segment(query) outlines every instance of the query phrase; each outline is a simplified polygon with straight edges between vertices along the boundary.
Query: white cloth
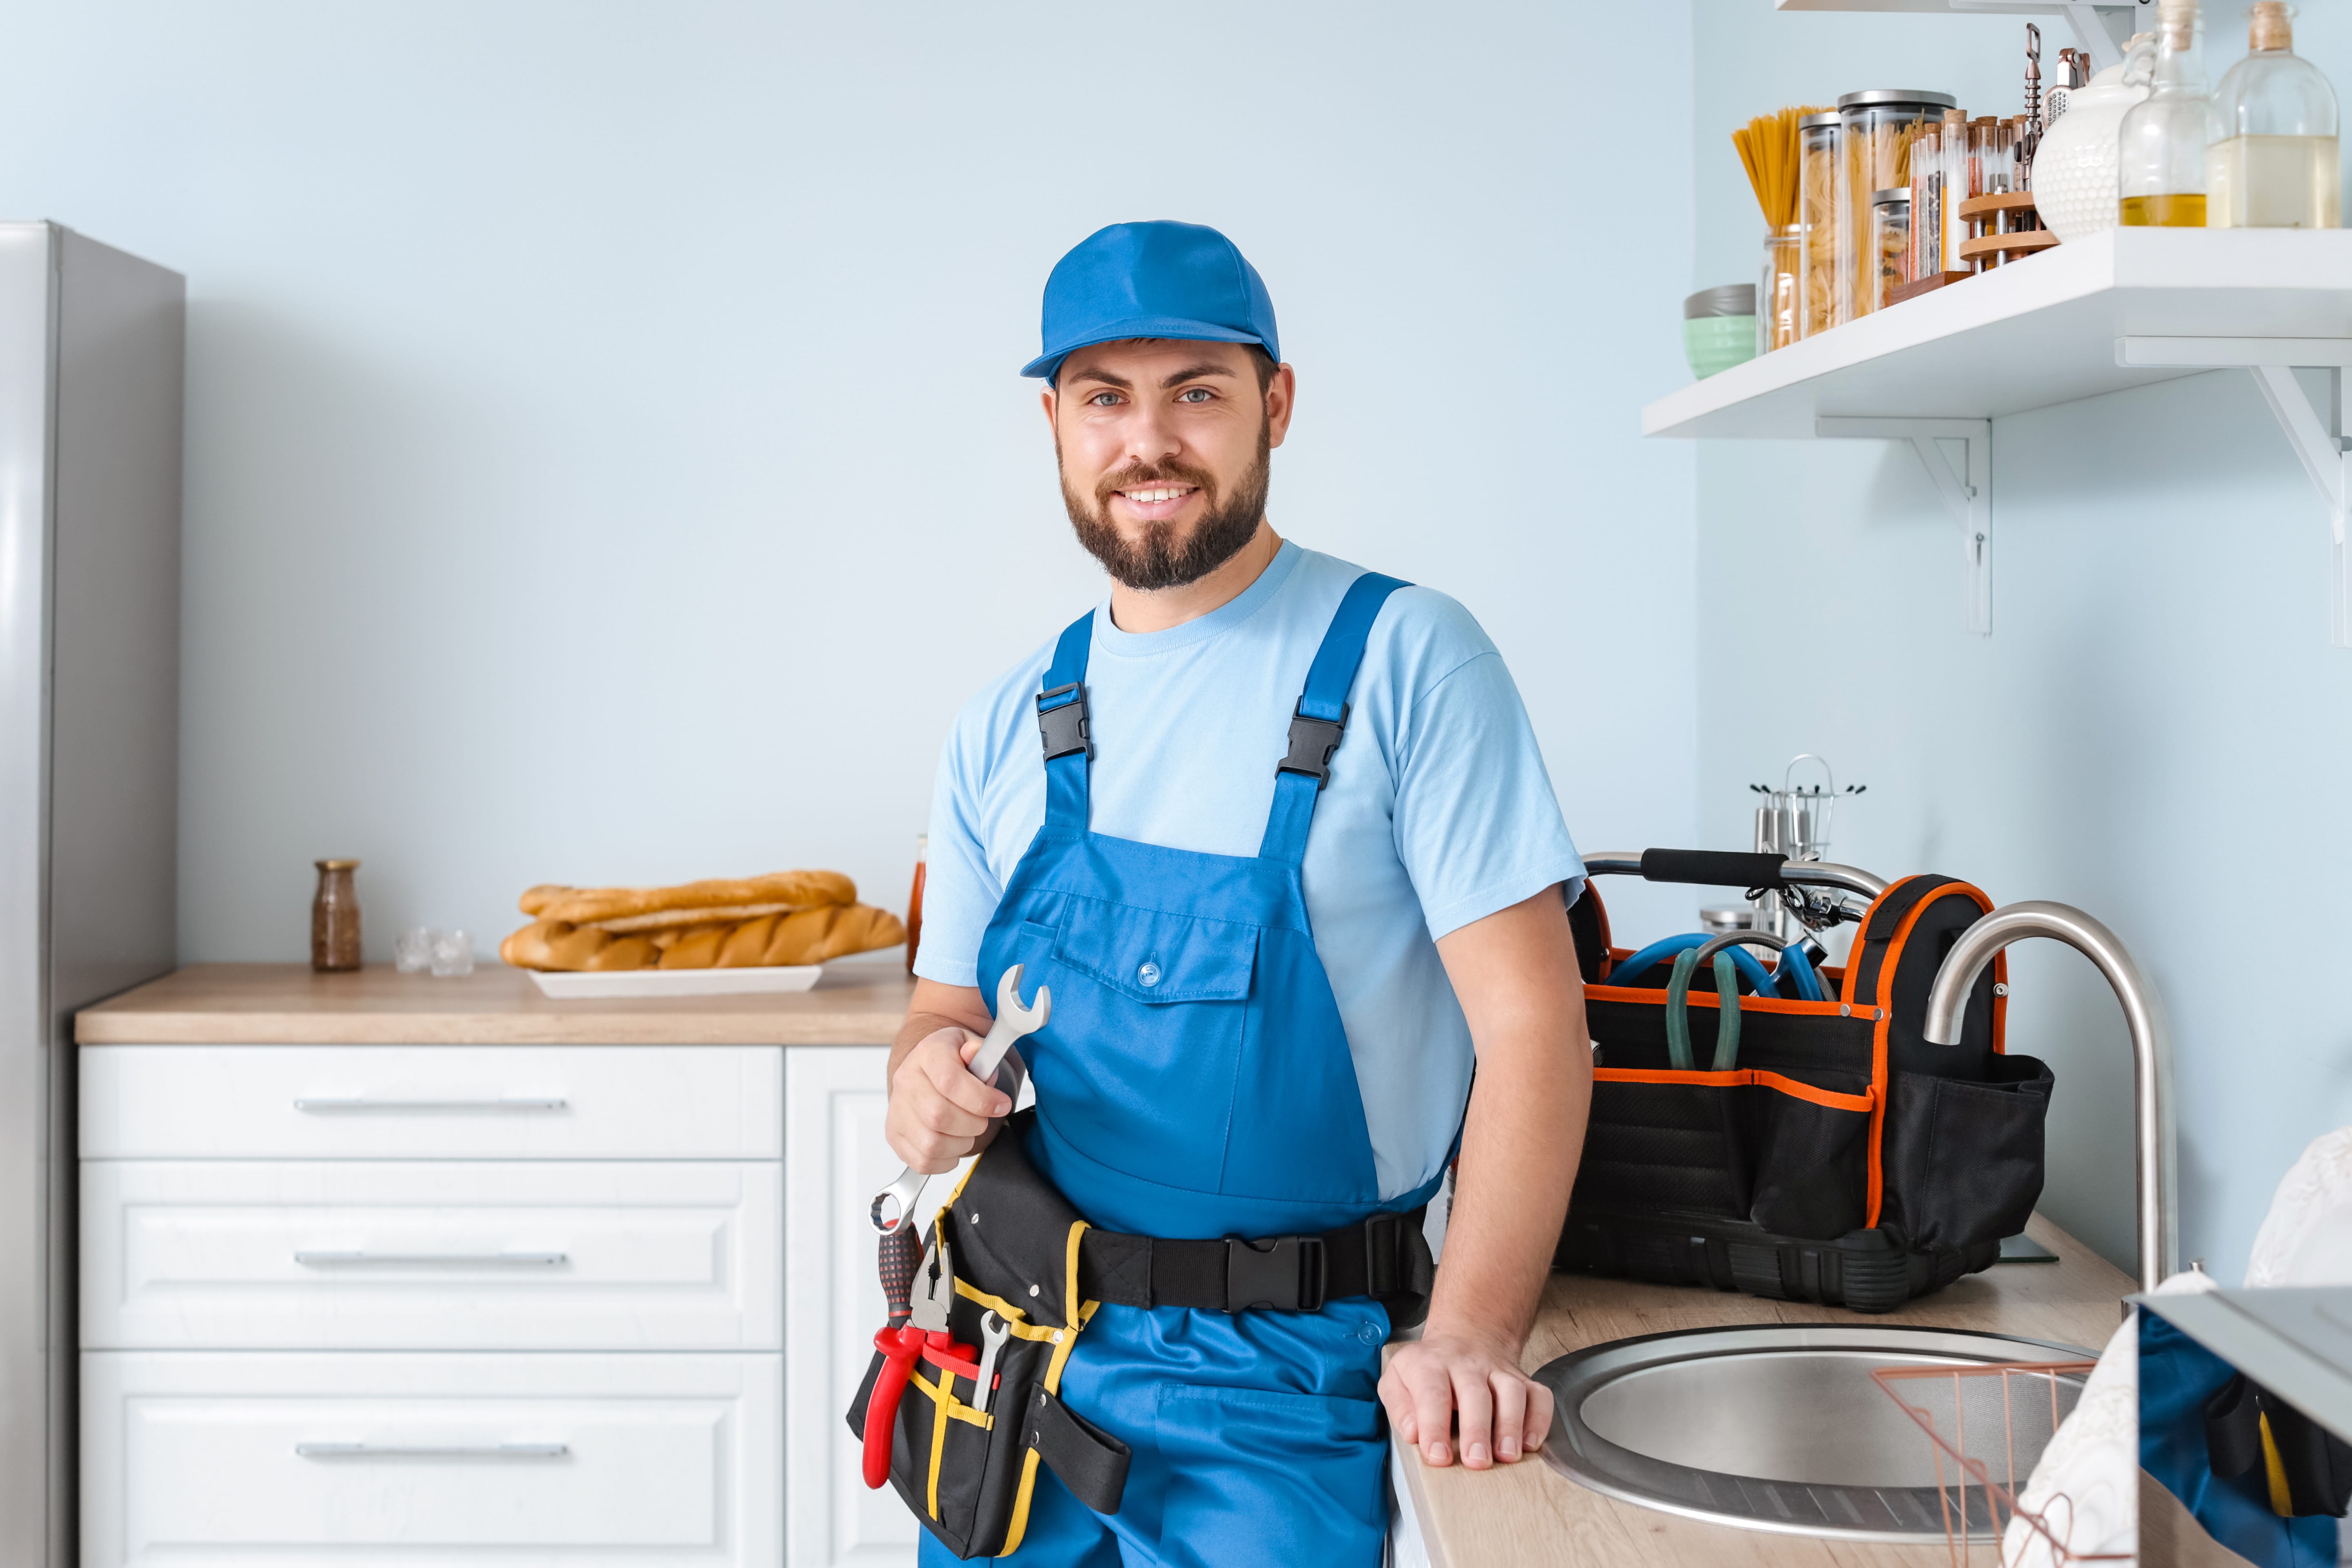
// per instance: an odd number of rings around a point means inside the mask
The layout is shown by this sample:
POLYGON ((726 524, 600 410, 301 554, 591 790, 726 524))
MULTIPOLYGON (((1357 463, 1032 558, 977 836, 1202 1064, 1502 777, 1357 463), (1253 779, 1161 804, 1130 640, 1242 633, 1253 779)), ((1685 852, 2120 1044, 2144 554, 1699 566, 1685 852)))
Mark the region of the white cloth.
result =
MULTIPOLYGON (((2139 1476, 2138 1393, 2139 1342, 2137 1313, 2134 1309, 2106 1344, 2074 1408, 2058 1427, 2018 1498, 2019 1511, 2005 1530, 2000 1558, 2003 1568, 2061 1568, 2061 1550, 2075 1557, 2113 1553, 2136 1554, 2137 1550, 2139 1476), (2038 1530, 2027 1514, 2042 1521, 2038 1530)), ((2157 1294, 2202 1293, 2218 1289, 2218 1282, 2200 1271, 2175 1274, 2158 1288, 2157 1294)))
POLYGON ((2247 1289, 2352 1285, 2352 1126, 2322 1135, 2308 1146, 2283 1180, 2254 1241, 2245 1281, 2247 1289))

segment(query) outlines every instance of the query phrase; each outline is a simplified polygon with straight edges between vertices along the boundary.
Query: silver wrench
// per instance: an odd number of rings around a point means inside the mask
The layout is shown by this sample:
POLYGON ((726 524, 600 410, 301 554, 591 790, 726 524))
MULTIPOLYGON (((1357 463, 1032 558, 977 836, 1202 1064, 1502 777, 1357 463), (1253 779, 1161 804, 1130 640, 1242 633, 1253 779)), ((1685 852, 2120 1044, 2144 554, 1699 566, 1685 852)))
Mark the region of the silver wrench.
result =
MULTIPOLYGON (((1033 1005, 1024 1007, 1018 993, 1024 966, 1015 963, 1005 972, 1000 983, 993 1021, 979 1050, 968 1065, 972 1075, 992 1085, 1007 1052, 1017 1039, 1045 1026, 1050 1017, 1051 999, 1049 988, 1039 986, 1033 1005)), ((908 1167, 873 1199, 868 1216, 878 1235, 890 1236, 908 1221, 929 1175, 908 1167)))
POLYGON ((995 1367, 1002 1347, 1010 1337, 1010 1324, 992 1309, 985 1312, 982 1324, 982 1346, 974 1394, 970 1406, 977 1413, 985 1414, 990 1405, 995 1376, 995 1367))

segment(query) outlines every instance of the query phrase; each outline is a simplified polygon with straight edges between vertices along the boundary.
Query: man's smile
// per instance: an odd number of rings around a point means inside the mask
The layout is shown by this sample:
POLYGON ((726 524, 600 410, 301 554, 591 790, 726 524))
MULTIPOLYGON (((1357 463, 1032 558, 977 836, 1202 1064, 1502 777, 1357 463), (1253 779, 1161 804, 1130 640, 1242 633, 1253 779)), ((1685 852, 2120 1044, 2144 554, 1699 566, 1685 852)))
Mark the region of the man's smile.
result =
POLYGON ((1116 491, 1135 516, 1145 521, 1163 521, 1174 516, 1197 491, 1198 486, 1162 483, 1122 489, 1116 491))

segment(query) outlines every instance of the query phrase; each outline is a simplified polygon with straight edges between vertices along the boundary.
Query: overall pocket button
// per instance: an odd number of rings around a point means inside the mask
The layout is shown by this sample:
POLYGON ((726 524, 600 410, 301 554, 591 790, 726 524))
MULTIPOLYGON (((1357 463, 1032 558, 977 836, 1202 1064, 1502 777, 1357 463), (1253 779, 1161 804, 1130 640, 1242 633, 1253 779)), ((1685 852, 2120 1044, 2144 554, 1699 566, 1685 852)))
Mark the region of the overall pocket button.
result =
POLYGON ((1156 986, 1161 978, 1161 969, 1154 963, 1147 960, 1139 967, 1137 973, 1138 981, 1142 986, 1149 988, 1156 986))

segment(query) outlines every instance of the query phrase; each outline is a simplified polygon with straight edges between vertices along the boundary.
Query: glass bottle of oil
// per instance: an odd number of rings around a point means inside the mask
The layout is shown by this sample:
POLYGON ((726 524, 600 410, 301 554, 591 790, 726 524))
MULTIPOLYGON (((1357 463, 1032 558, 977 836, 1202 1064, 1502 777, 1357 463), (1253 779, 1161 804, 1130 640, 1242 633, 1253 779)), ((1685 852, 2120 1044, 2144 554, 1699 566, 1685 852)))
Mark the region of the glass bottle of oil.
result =
POLYGON ((2209 225, 2218 226, 2334 228, 2341 226, 2337 102, 2328 81, 2312 63, 2293 54, 2292 9, 2284 0, 2255 0, 2249 16, 2251 53, 2224 75, 2211 100, 2206 156, 2209 225))
POLYGON ((2126 111, 2118 132, 2119 222, 2126 226, 2205 226, 2207 216, 2206 149, 2208 105, 2201 56, 2201 17, 2197 0, 2160 0, 2149 98, 2126 111))

